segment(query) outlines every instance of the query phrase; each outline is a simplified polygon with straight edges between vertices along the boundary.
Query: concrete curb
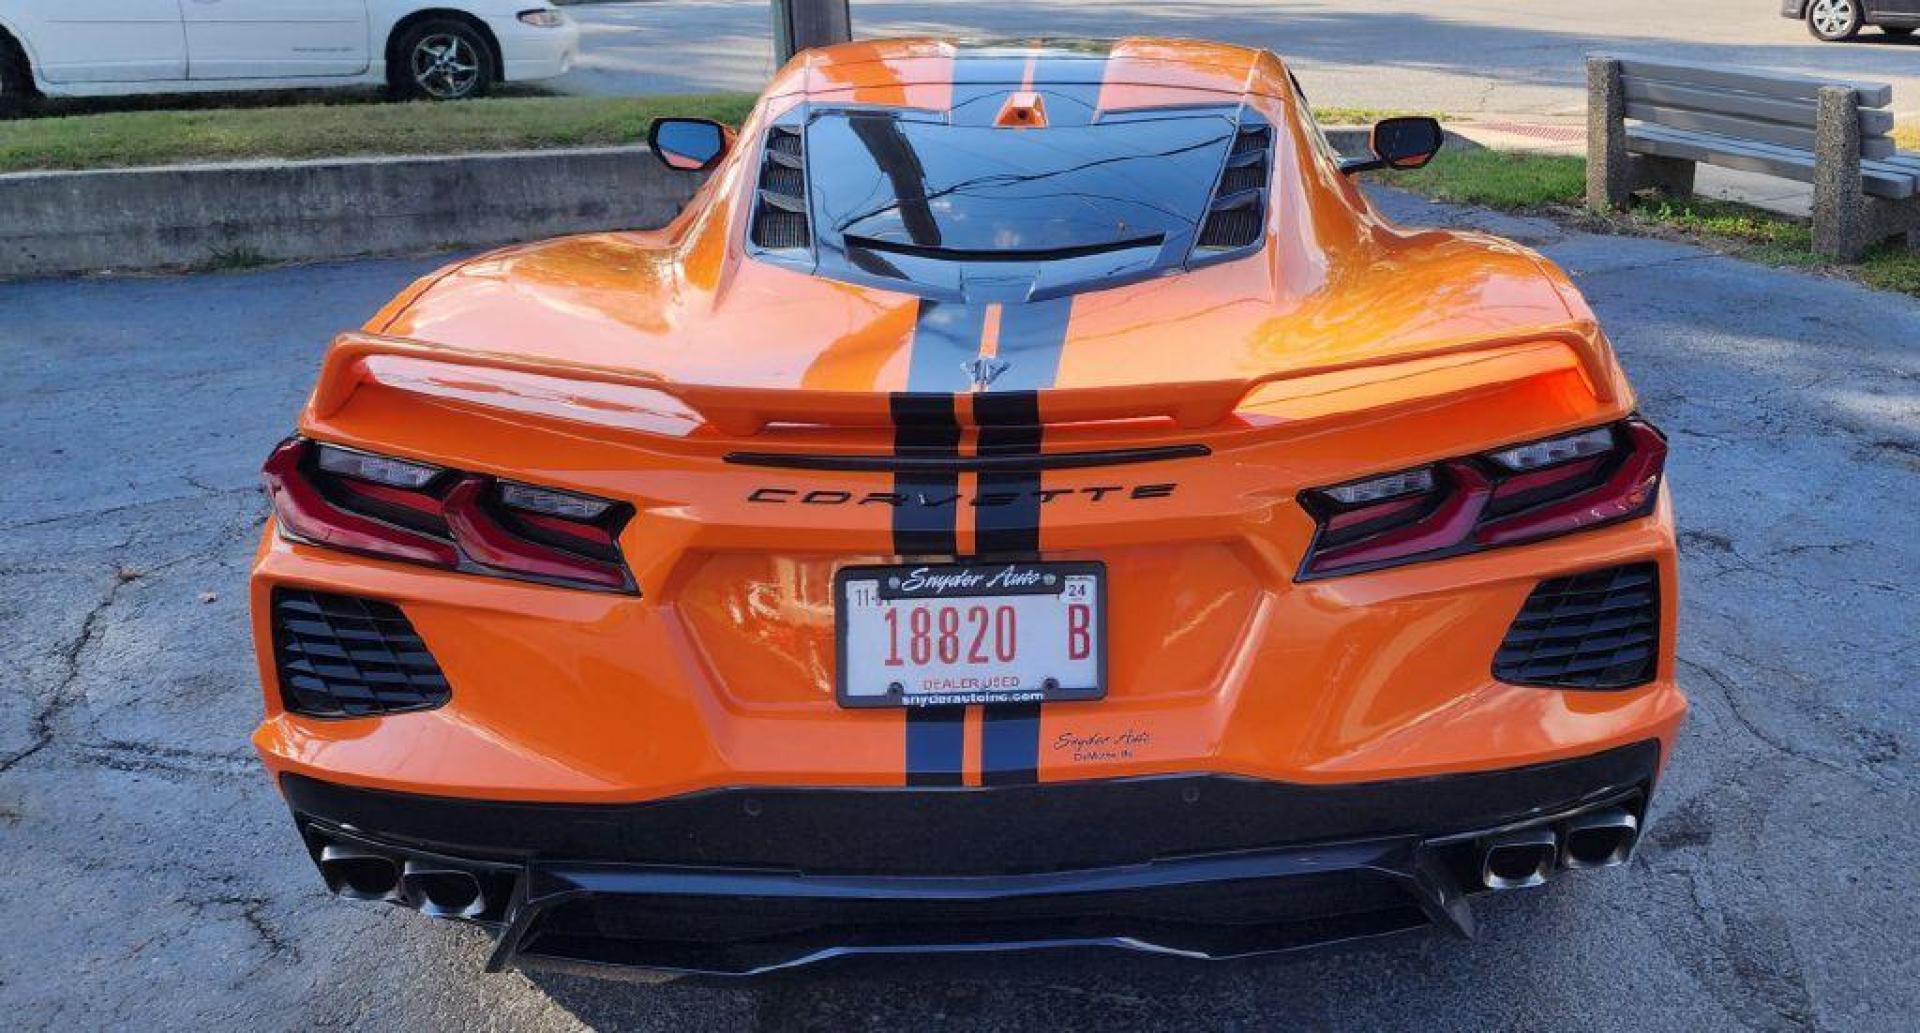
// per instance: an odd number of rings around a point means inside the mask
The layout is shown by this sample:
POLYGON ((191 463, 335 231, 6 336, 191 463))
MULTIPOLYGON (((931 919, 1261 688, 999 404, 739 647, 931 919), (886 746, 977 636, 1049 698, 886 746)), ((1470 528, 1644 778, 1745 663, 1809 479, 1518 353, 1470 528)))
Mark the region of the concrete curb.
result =
POLYGON ((401 254, 504 244, 568 233, 659 227, 679 212, 703 177, 667 169, 643 146, 444 156, 369 157, 306 161, 270 161, 112 170, 0 174, 0 278, 191 267, 235 257, 275 261, 401 254))

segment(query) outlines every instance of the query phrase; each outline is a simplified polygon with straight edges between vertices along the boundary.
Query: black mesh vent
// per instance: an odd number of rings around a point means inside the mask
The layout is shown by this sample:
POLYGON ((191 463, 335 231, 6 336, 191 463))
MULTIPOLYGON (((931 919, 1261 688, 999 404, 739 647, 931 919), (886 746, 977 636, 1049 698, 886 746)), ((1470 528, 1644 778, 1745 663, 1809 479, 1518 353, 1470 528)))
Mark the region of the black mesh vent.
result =
POLYGON ((383 715, 442 706, 449 698, 449 685, 419 635, 398 606, 376 600, 282 588, 273 591, 272 616, 276 660, 283 701, 288 710, 310 716, 339 717, 383 715))
POLYGON ((774 249, 806 248, 810 246, 810 227, 806 210, 804 160, 804 139, 798 127, 776 126, 769 129, 758 182, 758 196, 754 211, 751 238, 760 247, 774 249))
POLYGON ((1233 249, 1253 244, 1260 236, 1261 211, 1258 206, 1249 205, 1241 208, 1213 213, 1207 220, 1198 245, 1204 249, 1233 249))
POLYGON ((1648 563, 1610 568, 1541 582, 1530 595, 1495 656, 1493 676, 1508 683, 1570 688, 1621 689, 1649 682, 1655 676, 1659 639, 1659 576, 1656 564, 1648 563))
POLYGON ((1226 196, 1262 187, 1265 182, 1264 168, 1260 166, 1244 165, 1227 169, 1222 179, 1219 190, 1219 195, 1226 196))
POLYGON ((1267 181, 1270 158, 1271 131, 1268 126, 1243 126, 1237 134, 1196 246, 1201 251, 1228 251, 1250 246, 1259 240, 1264 219, 1267 181))

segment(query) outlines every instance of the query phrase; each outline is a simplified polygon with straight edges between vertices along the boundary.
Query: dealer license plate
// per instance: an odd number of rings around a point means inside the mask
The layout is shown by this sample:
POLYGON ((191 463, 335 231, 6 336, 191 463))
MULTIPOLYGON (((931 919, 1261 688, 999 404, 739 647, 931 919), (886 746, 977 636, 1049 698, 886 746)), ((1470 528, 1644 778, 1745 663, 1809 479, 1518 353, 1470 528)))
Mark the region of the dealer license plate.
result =
POLYGON ((846 707, 948 706, 985 703, 1099 699, 1105 695, 1105 569, 1103 563, 994 563, 846 568, 836 578, 838 642, 837 696, 846 707))

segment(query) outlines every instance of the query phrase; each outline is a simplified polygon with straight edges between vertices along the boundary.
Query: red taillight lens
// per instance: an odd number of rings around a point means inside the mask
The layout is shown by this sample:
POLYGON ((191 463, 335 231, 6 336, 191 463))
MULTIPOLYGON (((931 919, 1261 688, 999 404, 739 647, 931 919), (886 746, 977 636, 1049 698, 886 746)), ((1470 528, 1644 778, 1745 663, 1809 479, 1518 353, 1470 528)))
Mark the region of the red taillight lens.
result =
POLYGON ((635 587, 617 546, 617 534, 631 513, 630 507, 602 499, 535 487, 294 438, 274 449, 262 472, 283 533, 296 540, 387 558, 473 572, 616 591, 632 591, 635 587))
POLYGON ((311 461, 315 447, 309 442, 294 438, 276 447, 263 468, 263 479, 282 529, 291 537, 321 545, 414 562, 454 568, 459 562, 458 552, 450 541, 351 509, 323 493, 311 474, 318 472, 311 461))
POLYGON ((1647 514, 1655 504, 1667 449, 1660 432, 1639 419, 1621 423, 1301 494, 1301 502, 1319 526, 1299 576, 1306 579, 1357 572, 1542 539, 1647 514))

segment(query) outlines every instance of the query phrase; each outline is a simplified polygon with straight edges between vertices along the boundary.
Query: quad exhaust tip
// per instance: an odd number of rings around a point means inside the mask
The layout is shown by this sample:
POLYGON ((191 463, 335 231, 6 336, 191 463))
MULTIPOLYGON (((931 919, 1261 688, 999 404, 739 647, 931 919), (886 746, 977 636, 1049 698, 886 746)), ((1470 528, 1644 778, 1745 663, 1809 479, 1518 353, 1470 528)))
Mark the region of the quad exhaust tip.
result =
POLYGON ((1481 881, 1490 890, 1506 890, 1534 887, 1544 884, 1554 869, 1558 854, 1557 836, 1550 828, 1538 828, 1507 833, 1494 838, 1488 844, 1482 858, 1481 881))
POLYGON ((421 912, 430 916, 453 918, 473 918, 486 911, 487 901, 479 880, 471 872, 411 861, 406 862, 401 881, 404 895, 421 912))
POLYGON ((1632 814, 1620 808, 1610 808, 1572 819, 1565 824, 1562 863, 1569 870, 1609 867, 1622 864, 1631 858, 1638 834, 1638 821, 1632 814))
POLYGON ((399 899, 401 872, 399 864, 392 858, 381 854, 331 843, 323 848, 318 859, 318 866, 329 890, 338 895, 351 899, 371 901, 394 901, 399 899))
POLYGON ((359 847, 333 843, 322 847, 317 864, 328 889, 339 896, 356 900, 407 904, 430 916, 465 919, 483 915, 489 903, 485 889, 476 873, 429 862, 406 860, 359 847))

